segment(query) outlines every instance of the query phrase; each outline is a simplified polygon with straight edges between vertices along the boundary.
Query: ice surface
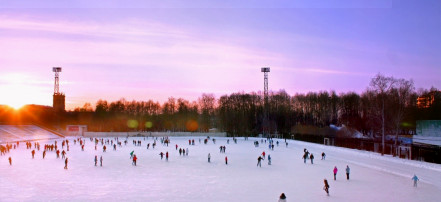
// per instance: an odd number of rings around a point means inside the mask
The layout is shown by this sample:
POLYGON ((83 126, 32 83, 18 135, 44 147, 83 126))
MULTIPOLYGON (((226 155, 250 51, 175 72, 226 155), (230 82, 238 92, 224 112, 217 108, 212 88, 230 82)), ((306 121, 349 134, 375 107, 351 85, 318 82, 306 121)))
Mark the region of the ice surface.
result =
MULTIPOLYGON (((441 165, 400 159, 369 152, 289 140, 286 148, 283 140, 278 140, 281 146, 275 146, 274 151, 269 150, 266 143, 254 148, 253 141, 258 139, 250 138, 246 141, 239 137, 237 145, 230 139, 230 144, 225 143, 227 138, 216 138, 216 145, 210 140, 207 145, 198 143, 199 137, 171 137, 170 147, 162 146, 158 140, 156 149, 146 149, 146 145, 153 142, 151 137, 142 142, 141 148, 132 144, 132 139, 143 140, 143 138, 130 138, 127 146, 118 147, 115 152, 111 146, 107 144, 107 152, 102 152, 101 142, 95 152, 94 143, 86 139, 85 151, 81 151, 79 144, 74 145, 70 140, 69 163, 69 169, 64 171, 64 160, 56 158, 55 152, 47 152, 46 158, 42 160, 42 150, 38 151, 34 160, 23 142, 20 147, 4 156, 0 156, 0 201, 168 201, 231 201, 259 201, 266 202, 277 201, 280 194, 284 191, 288 201, 417 201, 439 201, 441 186, 441 165), (262 168, 256 167, 258 156, 264 151, 272 156, 272 165, 268 165, 266 158, 262 163, 262 168), (309 161, 304 165, 302 158, 304 147, 314 154, 315 160, 313 166, 309 161), (181 148, 189 148, 189 156, 180 156, 175 149, 175 143, 181 148), (103 156, 104 166, 94 167, 94 155, 103 156), (323 190, 323 178, 327 178, 330 184, 330 197, 323 190), (138 158, 138 166, 132 166, 129 152, 134 151, 138 158), (161 160, 159 155, 161 151, 170 153, 170 161, 161 160), (347 182, 344 171, 347 164, 351 169, 351 179, 347 182), (411 178, 415 173, 421 180, 416 189, 411 178), (332 168, 338 167, 337 181, 333 180, 332 168), (221 145, 226 145, 226 154, 218 152, 221 145), (188 145, 188 139, 195 139, 195 146, 188 145), (326 153, 326 160, 320 160, 322 151, 326 153), (211 153, 211 163, 207 162, 207 153, 211 153), (8 156, 12 156, 12 167, 8 162, 8 156), (228 166, 224 162, 224 156, 228 156, 228 166)), ((47 142, 40 141, 41 147, 47 142)), ((57 145, 61 147, 61 138, 57 145)), ((47 141, 53 144, 53 139, 47 141)))

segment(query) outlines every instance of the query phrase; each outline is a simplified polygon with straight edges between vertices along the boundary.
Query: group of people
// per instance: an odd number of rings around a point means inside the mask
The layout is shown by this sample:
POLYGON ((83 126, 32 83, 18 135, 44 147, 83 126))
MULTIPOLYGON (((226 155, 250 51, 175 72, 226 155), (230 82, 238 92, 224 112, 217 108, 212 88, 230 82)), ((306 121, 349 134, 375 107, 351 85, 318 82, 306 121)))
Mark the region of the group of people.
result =
MULTIPOLYGON (((44 145, 43 158, 44 159, 47 151, 52 151, 55 149, 58 159, 59 157, 60 151, 57 146, 57 141, 55 141, 55 144, 48 144, 44 145)), ((99 140, 95 138, 95 147, 100 141, 103 146, 103 152, 107 151, 106 150, 106 144, 112 143, 114 147, 114 150, 116 150, 116 144, 113 144, 113 140, 109 142, 109 140, 99 140)), ((313 164, 314 155, 305 148, 303 158, 305 164, 307 159, 311 159, 311 164, 313 164)), ((16 145, 6 144, 6 146, 0 145, 2 150, 2 155, 6 153, 10 149, 14 146, 19 145, 18 141, 16 145)), ((178 145, 176 143, 176 149, 180 155, 188 156, 189 152, 188 148, 186 149, 181 148, 180 147, 178 151, 178 145)), ((94 155, 94 163, 97 167, 99 161, 101 168, 103 165, 103 156, 98 157, 98 155, 94 155)), ((262 162, 267 156, 264 150, 261 155, 257 159, 257 166, 261 167, 262 162)), ((67 152, 63 148, 61 155, 64 160, 65 164, 64 169, 68 169, 68 159, 66 156, 67 152)), ((136 166, 138 158, 133 150, 130 154, 130 158, 132 159, 132 165, 136 166)), ((330 187, 327 179, 324 179, 324 185, 323 189, 329 197, 329 191, 330 187)), ((73 143, 79 142, 82 150, 84 151, 85 140, 79 138, 73 143)), ((345 169, 346 179, 349 180, 350 178, 350 167, 347 165, 345 169)), ((168 151, 164 153, 160 152, 159 154, 162 160, 164 156, 168 162, 169 155, 168 151)), ((161 138, 161 143, 168 146, 170 142, 168 138, 161 138)), ((336 165, 333 170, 334 180, 337 180, 338 169, 336 165)), ((66 147, 69 148, 69 140, 62 140, 62 148, 66 147)), ((419 179, 415 174, 412 179, 416 188, 419 179)), ((226 147, 224 146, 219 146, 220 153, 225 153, 226 147)), ((136 146, 141 146, 141 141, 139 140, 137 141, 133 140, 133 144, 136 146)), ((280 197, 279 201, 286 201, 286 197, 283 192, 280 197)), ((32 149, 32 143, 26 142, 27 149, 32 149)), ((271 165, 271 157, 269 154, 267 157, 268 160, 268 165, 271 165)), ((39 150, 39 143, 35 142, 33 146, 39 150)), ((208 163, 212 162, 211 161, 211 155, 212 154, 208 153, 208 163)), ((325 160, 326 155, 323 151, 321 160, 325 160)), ((188 139, 189 145, 194 145, 194 139, 189 141, 188 139)), ((35 154, 35 149, 31 151, 32 157, 33 159, 35 154)), ((225 156, 225 164, 228 165, 228 158, 229 157, 225 156)), ((272 140, 270 140, 271 149, 273 149, 274 145, 272 140)), ((10 165, 12 165, 12 159, 10 156, 8 159, 10 165)), ((255 146, 259 145, 259 141, 254 141, 255 146)), ((203 141, 205 142, 208 141, 209 137, 203 141)), ((147 143, 147 149, 151 145, 147 143)), ((233 139, 236 143, 237 140, 234 137, 233 139)), ((120 146, 121 146, 120 142, 116 141, 120 146)), ((213 138, 213 144, 215 141, 213 138)), ((125 142, 127 145, 127 140, 125 142)), ((153 145, 157 142, 155 141, 153 145)), ((91 141, 93 140, 91 137, 91 141)), ((276 144, 278 145, 278 141, 276 144)))

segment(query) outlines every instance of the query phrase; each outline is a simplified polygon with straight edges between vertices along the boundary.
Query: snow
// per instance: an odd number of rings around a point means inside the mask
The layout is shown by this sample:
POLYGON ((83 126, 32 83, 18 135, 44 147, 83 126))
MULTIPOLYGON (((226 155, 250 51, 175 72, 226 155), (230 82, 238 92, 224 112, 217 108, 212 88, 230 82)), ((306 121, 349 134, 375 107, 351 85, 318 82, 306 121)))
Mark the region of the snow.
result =
MULTIPOLYGON (((169 147, 161 145, 159 140, 155 149, 146 149, 147 142, 152 143, 151 137, 142 142, 141 148, 132 144, 132 139, 143 140, 142 138, 129 138, 128 146, 117 147, 117 151, 113 151, 113 147, 107 145, 107 152, 102 152, 101 142, 96 152, 92 141, 86 139, 85 151, 81 151, 79 144, 74 145, 70 140, 69 163, 69 169, 64 171, 64 160, 56 158, 55 152, 47 152, 46 158, 42 160, 42 150, 37 152, 34 160, 31 156, 31 150, 27 150, 23 142, 20 147, 5 156, 0 156, 0 201, 122 201, 243 201, 260 201, 264 202, 277 201, 280 194, 284 191, 288 201, 439 201, 439 194, 441 190, 441 165, 400 159, 389 156, 383 156, 370 152, 289 140, 286 148, 283 140, 278 140, 281 146, 275 146, 274 151, 269 150, 265 143, 255 148, 253 142, 260 139, 250 138, 246 141, 239 137, 237 145, 230 139, 230 144, 225 143, 227 138, 216 138, 216 145, 210 140, 207 145, 198 143, 199 137, 171 137, 171 143, 169 147), (316 156, 313 164, 304 164, 302 158, 304 147, 316 156), (264 151, 272 157, 272 165, 268 165, 266 157, 262 164, 262 168, 256 167, 258 156, 264 151), (189 149, 189 156, 180 156, 175 149, 175 144, 189 149), (94 167, 94 155, 103 156, 103 167, 94 167), (132 166, 129 153, 134 150, 138 158, 138 166, 132 166), (330 186, 330 197, 323 190, 323 178, 328 178, 330 186), (413 187, 412 177, 415 173, 421 180, 417 188, 413 187), (346 181, 344 171, 347 164, 351 169, 351 179, 346 181), (159 154, 168 151, 170 155, 169 161, 161 160, 159 154), (332 171, 335 165, 339 170, 336 181, 334 181, 332 171), (226 145, 226 154, 218 153, 221 145, 226 145), (188 145, 188 139, 195 139, 195 146, 188 145), (320 160, 323 150, 326 154, 326 160, 320 160), (207 154, 211 152, 211 163, 207 162, 207 154), (8 162, 8 156, 12 157, 12 167, 8 162), (224 157, 228 155, 228 166, 224 162, 224 157)), ((41 147, 47 142, 40 141, 41 147)), ((60 138, 58 145, 62 146, 60 138)), ((47 141, 53 144, 53 139, 47 141)))
POLYGON ((431 145, 441 146, 441 137, 422 136, 418 135, 417 136, 413 136, 413 142, 417 143, 421 143, 431 145))

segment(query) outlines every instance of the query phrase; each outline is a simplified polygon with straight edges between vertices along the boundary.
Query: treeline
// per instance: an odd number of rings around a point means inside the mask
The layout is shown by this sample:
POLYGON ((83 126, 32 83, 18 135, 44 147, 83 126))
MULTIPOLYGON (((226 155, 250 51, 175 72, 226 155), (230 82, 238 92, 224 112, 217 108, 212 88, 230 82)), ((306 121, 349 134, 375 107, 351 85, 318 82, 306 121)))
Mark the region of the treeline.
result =
MULTIPOLYGON (((412 80, 398 79, 378 74, 374 77, 366 90, 360 94, 352 92, 338 94, 333 91, 325 91, 291 95, 282 90, 275 92, 270 92, 268 101, 269 123, 266 125, 271 134, 278 134, 288 138, 292 134, 328 134, 329 125, 344 126, 349 130, 358 131, 368 137, 378 137, 383 134, 396 135, 414 133, 417 120, 441 120, 441 92, 434 88, 428 90, 420 89, 416 91, 412 80), (420 100, 418 105, 418 97, 425 98, 420 100)), ((64 128, 65 125, 83 124, 88 126, 88 131, 201 131, 206 132, 213 129, 233 135, 248 136, 254 136, 262 133, 263 129, 264 101, 262 92, 253 92, 249 93, 239 92, 217 98, 212 94, 204 94, 195 101, 190 101, 180 98, 176 99, 172 97, 162 104, 153 100, 143 101, 128 101, 124 99, 112 102, 99 100, 94 107, 89 103, 72 111, 60 114, 54 113, 51 107, 32 105, 28 106, 17 112, 11 108, 0 106, 0 123, 36 123, 47 126, 64 128)), ((351 135, 350 131, 339 135, 351 135)))
MULTIPOLYGON (((332 124, 358 130, 364 135, 371 137, 381 134, 384 128, 385 134, 413 134, 417 120, 441 120, 441 93, 435 89, 415 91, 413 80, 398 79, 377 74, 372 80, 369 87, 363 93, 359 94, 352 92, 338 94, 333 91, 312 92, 305 94, 288 95, 283 89, 277 92, 271 92, 268 99, 269 117, 268 128, 271 134, 278 134, 287 137, 291 134, 298 133, 302 126, 311 126, 321 128, 328 127, 332 124), (433 97, 433 101, 423 107, 417 107, 417 98, 422 96, 433 97)), ((253 136, 262 133, 263 128, 264 100, 261 92, 242 93, 221 96, 217 100, 213 94, 203 94, 197 101, 191 102, 181 98, 177 99, 172 97, 165 102, 161 104, 152 100, 144 101, 127 101, 123 99, 113 102, 101 100, 96 103, 95 110, 89 103, 66 114, 65 122, 71 124, 83 124, 88 125, 90 131, 126 131, 130 130, 145 131, 208 131, 215 128, 219 131, 225 131, 230 135, 253 136)))

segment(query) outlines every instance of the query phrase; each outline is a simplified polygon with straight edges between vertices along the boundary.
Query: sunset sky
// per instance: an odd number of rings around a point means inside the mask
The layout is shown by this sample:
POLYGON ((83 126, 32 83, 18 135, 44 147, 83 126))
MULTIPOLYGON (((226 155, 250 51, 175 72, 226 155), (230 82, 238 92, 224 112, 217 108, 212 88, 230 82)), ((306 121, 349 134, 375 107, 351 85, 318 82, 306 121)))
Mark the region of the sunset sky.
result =
POLYGON ((275 91, 283 88, 291 95, 310 91, 333 90, 339 93, 353 91, 360 93, 368 87, 370 79, 380 72, 385 75, 414 80, 416 88, 441 88, 441 0, 410 1, 368 0, 363 1, 347 0, 290 0, 284 1, 270 0, 219 0, 173 1, 161 0, 117 1, 109 0, 98 2, 87 0, 74 1, 62 0, 25 1, 3 0, 0 4, 0 104, 14 105, 31 104, 52 105, 52 98, 54 78, 52 67, 57 66, 63 67, 60 90, 66 94, 66 109, 72 109, 89 101, 93 106, 99 98, 112 101, 122 98, 140 100, 152 99, 161 102, 172 96, 195 101, 203 93, 213 93, 217 96, 242 91, 247 92, 263 90, 263 75, 260 71, 260 67, 271 67, 269 78, 269 89, 275 91))

